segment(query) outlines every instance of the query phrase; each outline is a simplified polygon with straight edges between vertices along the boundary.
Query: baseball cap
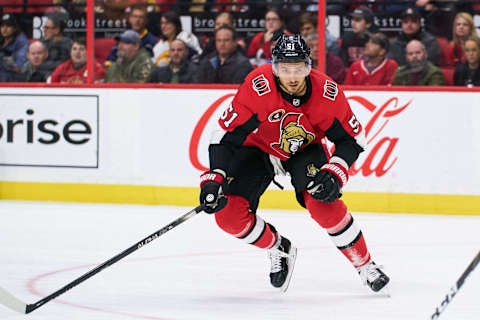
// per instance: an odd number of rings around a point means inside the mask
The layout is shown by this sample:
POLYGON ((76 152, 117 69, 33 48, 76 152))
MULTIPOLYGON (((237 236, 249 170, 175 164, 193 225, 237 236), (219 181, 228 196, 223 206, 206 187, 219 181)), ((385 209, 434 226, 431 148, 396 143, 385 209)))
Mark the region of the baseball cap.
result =
POLYGON ((374 15, 371 9, 367 7, 363 6, 356 8, 350 15, 351 17, 355 17, 364 19, 367 23, 373 23, 373 19, 374 15))
POLYGON ((389 45, 389 41, 385 34, 381 33, 370 34, 370 40, 375 43, 379 45, 388 51, 389 45))
POLYGON ((415 20, 420 20, 421 16, 419 12, 416 9, 412 8, 408 8, 403 12, 402 16, 402 20, 403 20, 408 17, 410 17, 414 19, 415 20))
POLYGON ((128 31, 124 31, 121 35, 115 37, 115 38, 117 41, 121 41, 127 43, 132 43, 140 44, 141 42, 141 40, 139 34, 133 30, 126 30, 128 31))
POLYGON ((11 14, 4 14, 1 19, 0 24, 7 24, 13 26, 17 25, 17 19, 11 14))

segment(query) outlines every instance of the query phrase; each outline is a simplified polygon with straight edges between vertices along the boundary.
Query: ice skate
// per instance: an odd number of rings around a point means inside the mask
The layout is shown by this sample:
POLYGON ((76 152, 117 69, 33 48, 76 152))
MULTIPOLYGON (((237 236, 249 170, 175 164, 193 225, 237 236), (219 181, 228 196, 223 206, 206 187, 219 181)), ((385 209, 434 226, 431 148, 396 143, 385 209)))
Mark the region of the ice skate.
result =
POLYGON ((377 292, 383 289, 388 283, 390 279, 385 273, 381 271, 382 266, 377 266, 372 260, 366 264, 360 267, 356 268, 364 284, 369 286, 373 290, 371 291, 377 292))
POLYGON ((296 258, 297 250, 291 243, 288 239, 280 236, 279 235, 280 239, 279 243, 269 250, 269 257, 271 261, 270 281, 273 286, 280 289, 281 292, 285 292, 288 288, 293 270, 296 258))

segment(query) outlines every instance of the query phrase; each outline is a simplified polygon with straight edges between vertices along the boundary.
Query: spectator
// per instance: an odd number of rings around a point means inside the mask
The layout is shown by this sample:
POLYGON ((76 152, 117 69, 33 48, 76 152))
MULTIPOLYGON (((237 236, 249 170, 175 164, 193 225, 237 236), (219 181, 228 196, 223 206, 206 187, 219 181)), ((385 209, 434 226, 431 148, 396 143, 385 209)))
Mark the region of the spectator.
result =
POLYGON ((480 86, 480 70, 479 66, 480 58, 480 41, 478 37, 472 36, 466 40, 464 46, 464 51, 466 62, 464 63, 457 63, 454 74, 454 84, 460 86, 480 86))
MULTIPOLYGON (((234 18, 232 14, 228 12, 223 12, 216 16, 214 30, 218 29, 221 25, 227 25, 235 29, 234 22, 234 18)), ((215 51, 215 39, 212 35, 212 37, 208 39, 203 49, 202 55, 200 57, 201 59, 215 51)), ((244 39, 237 38, 237 43, 239 51, 240 49, 244 53, 246 49, 246 44, 244 39)))
POLYGON ((52 61, 57 66, 64 62, 70 58, 70 50, 72 45, 72 41, 70 38, 63 36, 63 32, 65 28, 66 24, 62 17, 58 13, 54 13, 49 15, 47 19, 43 28, 44 37, 43 38, 43 42, 48 51, 48 61, 52 61))
MULTIPOLYGON (((328 29, 325 29, 325 33, 326 49, 333 54, 340 57, 341 55, 341 50, 339 44, 338 38, 337 38, 328 31, 328 29)), ((342 60, 342 64, 343 66, 343 62, 342 60)))
POLYGON ((2 16, 0 24, 0 82, 11 81, 16 73, 19 72, 22 66, 27 60, 27 52, 29 43, 27 37, 21 30, 13 14, 6 14, 2 16))
MULTIPOLYGON (((55 83, 87 83, 88 76, 86 63, 87 61, 87 55, 86 42, 85 38, 76 38, 73 42, 70 54, 71 58, 57 67, 53 72, 51 77, 50 82, 55 83)), ((101 64, 96 61, 94 63, 94 81, 97 83, 103 82, 105 72, 101 64)))
POLYGON ((406 58, 407 64, 398 68, 393 81, 393 85, 428 86, 438 86, 445 85, 445 80, 442 71, 428 60, 428 54, 423 43, 421 41, 413 39, 406 45, 406 58))
POLYGON ((202 50, 196 36, 192 34, 182 30, 182 28, 179 16, 175 12, 171 11, 163 14, 161 18, 161 28, 162 36, 153 49, 153 61, 156 66, 166 66, 169 62, 169 47, 171 42, 175 39, 180 39, 184 41, 189 48, 189 57, 202 54, 202 50))
POLYGON ((265 15, 265 32, 261 32, 256 34, 248 47, 247 54, 248 57, 257 59, 271 60, 271 40, 276 30, 277 31, 284 31, 285 27, 283 18, 279 11, 275 9, 269 9, 265 15))
POLYGON ((388 39, 383 33, 376 33, 378 34, 371 35, 364 52, 365 59, 356 61, 350 66, 343 84, 346 85, 391 85, 398 66, 395 60, 386 58, 389 44, 388 39))
POLYGON ((188 47, 183 40, 176 39, 171 42, 170 49, 170 61, 167 66, 157 67, 151 74, 150 82, 157 83, 193 83, 196 75, 197 69, 196 65, 188 61, 188 47))
MULTIPOLYGON (((331 77, 334 81, 338 83, 342 83, 345 76, 346 72, 344 65, 342 61, 339 57, 332 53, 327 48, 326 61, 326 74, 331 77)), ((316 33, 314 33, 307 36, 305 40, 307 44, 310 49, 310 57, 312 61, 312 67, 317 69, 318 63, 318 37, 316 33)))
POLYGON ((369 30, 372 26, 374 14, 368 7, 362 6, 355 9, 351 15, 352 19, 352 27, 353 31, 345 33, 342 38, 341 49, 341 57, 344 63, 344 65, 348 67, 355 61, 363 59, 363 53, 365 49, 365 45, 369 39, 369 30))
POLYGON ((107 70, 105 78, 106 82, 125 83, 144 83, 148 82, 153 66, 150 55, 147 50, 141 47, 141 40, 139 34, 132 30, 127 30, 117 38, 118 42, 117 59, 107 70))
POLYGON ((459 62, 464 63, 466 62, 464 53, 463 52, 464 46, 467 39, 472 36, 478 37, 478 35, 474 25, 473 17, 468 13, 464 12, 460 12, 455 16, 453 24, 453 38, 449 45, 448 52, 449 67, 454 67, 459 62))
MULTIPOLYGON (((128 17, 128 22, 132 30, 133 30, 139 34, 141 38, 141 47, 145 48, 153 58, 153 48, 156 44, 158 42, 158 38, 153 35, 146 27, 148 21, 147 16, 147 11, 145 6, 140 4, 136 4, 131 7, 130 13, 128 17)), ((107 66, 111 65, 112 62, 116 60, 117 56, 117 46, 115 45, 112 50, 107 57, 105 64, 107 66)))
POLYGON ((55 67, 54 62, 47 60, 48 52, 44 44, 40 41, 35 41, 30 44, 27 52, 27 56, 28 60, 22 67, 21 71, 17 74, 15 76, 14 80, 20 82, 46 82, 55 67))
MULTIPOLYGON (((317 25, 318 21, 317 15, 312 12, 306 12, 300 16, 299 22, 300 28, 300 33, 305 41, 309 35, 318 33, 317 25)), ((338 39, 333 36, 326 28, 325 30, 326 46, 328 50, 334 54, 340 55, 340 50, 338 42, 338 39)))
POLYGON ((434 64, 438 66, 440 62, 440 53, 441 53, 439 44, 436 38, 430 33, 421 30, 421 16, 414 8, 409 8, 403 13, 401 26, 402 30, 398 36, 391 40, 389 57, 395 60, 400 67, 406 64, 406 59, 405 49, 408 42, 414 39, 421 41, 426 49, 428 54, 428 59, 434 64))
POLYGON ((199 69, 197 79, 197 83, 242 83, 249 72, 253 70, 248 58, 239 51, 236 44, 235 31, 233 28, 224 25, 218 28, 215 32, 216 50, 213 55, 208 56, 202 59, 199 65, 199 69))

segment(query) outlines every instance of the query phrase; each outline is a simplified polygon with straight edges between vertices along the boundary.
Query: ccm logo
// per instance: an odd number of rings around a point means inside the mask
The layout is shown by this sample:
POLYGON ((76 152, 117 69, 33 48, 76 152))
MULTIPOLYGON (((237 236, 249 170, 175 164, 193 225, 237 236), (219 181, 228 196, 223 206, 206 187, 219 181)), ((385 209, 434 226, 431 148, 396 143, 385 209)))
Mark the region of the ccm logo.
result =
MULTIPOLYGON (((87 143, 91 138, 92 128, 86 121, 77 119, 66 122, 63 126, 59 126, 59 122, 53 119, 47 119, 39 121, 28 119, 6 119, 4 124, 0 122, 0 142, 13 143, 15 142, 15 136, 24 133, 27 143, 32 143, 37 142, 43 144, 54 144, 61 140, 62 136, 67 143, 78 145, 87 143)), ((30 109, 26 109, 26 116, 34 116, 34 110, 30 109)))

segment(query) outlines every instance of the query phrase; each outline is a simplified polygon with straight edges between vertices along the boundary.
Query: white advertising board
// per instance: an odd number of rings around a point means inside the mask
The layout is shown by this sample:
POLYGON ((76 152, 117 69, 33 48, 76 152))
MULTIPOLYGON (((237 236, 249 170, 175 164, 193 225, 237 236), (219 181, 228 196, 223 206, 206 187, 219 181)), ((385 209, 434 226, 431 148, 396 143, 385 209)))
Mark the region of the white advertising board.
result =
MULTIPOLYGON (((4 129, 0 139, 0 174, 3 181, 55 182, 197 187, 200 172, 208 165, 207 149, 210 132, 217 118, 233 97, 235 90, 180 89, 88 89, 50 88, 4 89, 0 90, 0 123, 4 129), (57 144, 50 145, 37 142, 39 138, 51 139, 52 135, 37 131, 40 122, 52 118, 59 123, 53 127, 60 136, 57 144), (65 126, 76 118, 88 123, 91 133, 86 134, 86 128, 72 126, 70 135, 73 140, 89 139, 84 144, 72 145, 63 136, 65 126), (23 128, 11 143, 7 141, 5 126, 9 119, 24 119, 23 128), (34 121, 34 143, 28 143, 28 119, 34 121), (5 108, 13 103, 4 97, 7 92, 16 95, 15 110, 5 108), (34 105, 34 115, 25 114, 34 105), (28 165, 20 168, 15 164, 28 165), (76 130, 85 132, 72 133, 76 130)), ((480 115, 480 93, 466 92, 347 91, 346 96, 365 129, 367 147, 354 166, 346 191, 371 192, 480 195, 480 171, 477 165, 480 161, 480 127, 476 122, 480 115)))
POLYGON ((92 95, 50 94, 33 94, 27 93, 9 94, 1 93, 0 98, 0 165, 20 166, 97 168, 99 155, 98 144, 98 96, 92 95))

